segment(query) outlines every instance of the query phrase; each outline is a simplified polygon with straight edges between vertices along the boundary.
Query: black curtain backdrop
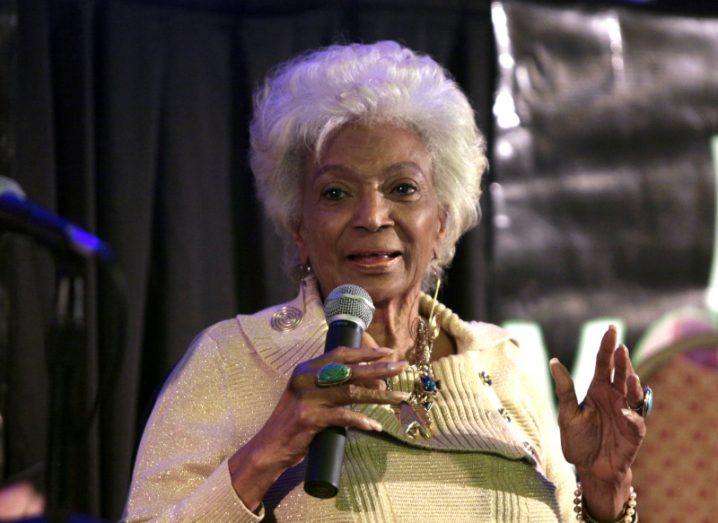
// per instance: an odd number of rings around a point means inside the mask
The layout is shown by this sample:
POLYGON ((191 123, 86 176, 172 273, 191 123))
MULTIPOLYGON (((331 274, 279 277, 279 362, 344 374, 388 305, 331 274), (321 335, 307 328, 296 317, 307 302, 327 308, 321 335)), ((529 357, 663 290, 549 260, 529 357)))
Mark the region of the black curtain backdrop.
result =
POLYGON ((710 146, 711 136, 718 134, 718 77, 710 65, 718 61, 718 18, 645 12, 595 5, 588 9, 540 5, 526 2, 503 1, 508 39, 497 51, 510 54, 512 62, 500 72, 499 90, 512 99, 520 124, 496 128, 495 141, 496 158, 492 166, 500 189, 493 187, 495 214, 494 245, 496 305, 494 319, 525 318, 539 323, 552 354, 570 362, 584 322, 599 317, 619 317, 625 324, 627 346, 635 346, 643 333, 663 315, 683 307, 704 307, 712 255, 715 214, 715 175, 710 146))
MULTIPOLYGON (((246 154, 252 90, 272 66, 305 50, 333 43, 393 39, 434 56, 452 72, 474 103, 480 128, 489 136, 494 64, 488 1, 300 2, 137 2, 114 0, 23 0, 18 3, 19 24, 16 99, 16 150, 14 174, 30 198, 95 232, 113 245, 127 278, 130 305, 127 348, 111 398, 103 406, 71 473, 84 493, 74 506, 80 512, 117 519, 126 495, 136 443, 157 390, 194 335, 209 324, 241 312, 250 312, 293 296, 295 286, 283 273, 281 244, 256 202, 246 154)), ((51 255, 21 239, 3 240, 1 271, 10 302, 9 348, 2 376, 6 384, 6 477, 40 477, 45 444, 47 384, 43 332, 51 317, 54 273, 51 255)), ((491 313, 486 280, 489 235, 481 228, 462 239, 443 299, 466 318, 487 318, 491 313)), ((89 347, 77 386, 89 401, 104 377, 99 370, 108 363, 114 334, 108 325, 113 308, 105 282, 88 265, 89 301, 87 308, 89 347)))

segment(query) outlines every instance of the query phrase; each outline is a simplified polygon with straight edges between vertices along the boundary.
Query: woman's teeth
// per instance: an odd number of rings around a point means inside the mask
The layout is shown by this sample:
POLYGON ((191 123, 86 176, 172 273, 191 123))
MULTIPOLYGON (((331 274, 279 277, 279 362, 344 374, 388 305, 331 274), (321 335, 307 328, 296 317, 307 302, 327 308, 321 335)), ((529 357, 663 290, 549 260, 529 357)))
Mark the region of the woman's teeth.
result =
POLYGON ((399 255, 396 253, 385 252, 383 253, 366 253, 350 255, 349 258, 354 260, 377 259, 389 259, 394 258, 399 255))

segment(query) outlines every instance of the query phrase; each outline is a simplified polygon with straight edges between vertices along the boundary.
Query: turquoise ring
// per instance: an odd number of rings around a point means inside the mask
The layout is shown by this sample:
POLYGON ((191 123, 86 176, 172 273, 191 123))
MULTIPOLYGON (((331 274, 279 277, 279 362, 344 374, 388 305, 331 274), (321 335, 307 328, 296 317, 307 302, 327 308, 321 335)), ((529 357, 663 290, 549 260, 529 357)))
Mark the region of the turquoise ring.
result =
POLYGON ((350 380, 352 373, 352 369, 348 366, 340 363, 330 362, 319 369, 316 374, 315 382, 318 387, 329 387, 343 384, 350 380))

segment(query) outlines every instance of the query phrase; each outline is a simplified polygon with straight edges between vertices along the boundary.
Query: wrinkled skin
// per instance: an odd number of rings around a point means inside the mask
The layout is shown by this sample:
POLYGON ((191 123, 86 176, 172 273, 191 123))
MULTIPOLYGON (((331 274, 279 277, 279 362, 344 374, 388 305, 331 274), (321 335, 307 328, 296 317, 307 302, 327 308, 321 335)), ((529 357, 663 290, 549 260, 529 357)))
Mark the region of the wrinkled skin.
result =
POLYGON ((646 432, 645 419, 628 407, 638 407, 643 402, 643 393, 639 378, 634 372, 626 346, 616 347, 617 334, 614 327, 610 327, 603 337, 597 356, 594 376, 582 404, 578 403, 571 378, 566 368, 558 360, 552 359, 550 367, 559 400, 559 424, 563 452, 567 460, 575 465, 579 478, 582 482, 587 507, 594 518, 612 520, 620 514, 629 495, 632 476, 630 467, 635 459, 646 432))

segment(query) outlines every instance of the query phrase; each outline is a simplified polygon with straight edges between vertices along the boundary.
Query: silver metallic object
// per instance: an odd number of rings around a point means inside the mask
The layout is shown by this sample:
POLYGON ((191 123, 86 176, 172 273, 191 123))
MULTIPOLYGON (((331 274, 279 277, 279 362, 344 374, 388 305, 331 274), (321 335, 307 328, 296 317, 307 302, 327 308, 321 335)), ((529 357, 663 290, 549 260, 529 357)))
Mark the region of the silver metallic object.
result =
POLYGON ((367 291, 356 285, 346 284, 339 286, 332 290, 325 300, 324 309, 327 323, 330 324, 336 320, 347 319, 351 321, 357 321, 364 331, 370 323, 375 309, 371 298, 367 291))
POLYGON ((303 319, 303 312, 293 306, 284 306, 274 313, 271 318, 270 323, 272 329, 281 332, 293 330, 297 328, 301 323, 303 319))

